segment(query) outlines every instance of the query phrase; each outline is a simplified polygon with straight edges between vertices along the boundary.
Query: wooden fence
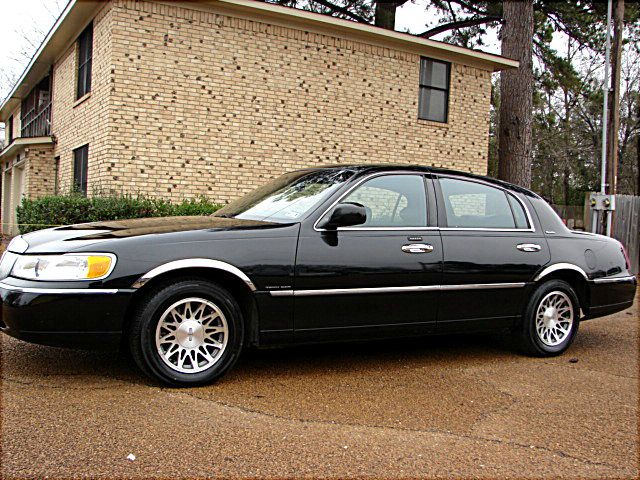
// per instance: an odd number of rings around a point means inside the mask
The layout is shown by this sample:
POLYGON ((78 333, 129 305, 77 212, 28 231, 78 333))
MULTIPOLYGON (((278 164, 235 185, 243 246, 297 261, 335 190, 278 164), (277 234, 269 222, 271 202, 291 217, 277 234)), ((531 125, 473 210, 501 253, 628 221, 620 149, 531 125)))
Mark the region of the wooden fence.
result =
POLYGON ((612 236, 621 242, 625 247, 631 263, 631 269, 633 273, 640 274, 640 196, 622 195, 616 195, 615 199, 616 207, 614 214, 614 218, 612 236))
POLYGON ((570 206, 563 205, 551 204, 552 208, 556 211, 567 227, 573 230, 585 231, 585 227, 584 206, 580 205, 568 205, 570 206))

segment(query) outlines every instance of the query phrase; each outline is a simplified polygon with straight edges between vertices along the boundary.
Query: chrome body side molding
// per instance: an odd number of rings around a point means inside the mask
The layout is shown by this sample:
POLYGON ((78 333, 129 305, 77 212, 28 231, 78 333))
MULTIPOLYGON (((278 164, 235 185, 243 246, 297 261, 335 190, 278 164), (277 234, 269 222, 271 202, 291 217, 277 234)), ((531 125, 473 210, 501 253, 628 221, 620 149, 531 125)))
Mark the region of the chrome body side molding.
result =
POLYGON ((455 285, 437 285, 415 286, 389 287, 353 288, 337 289, 297 290, 281 290, 269 291, 270 295, 275 297, 304 296, 318 296, 337 295, 360 294, 393 293, 419 292, 432 291, 456 291, 461 290, 523 288, 527 283, 521 282, 516 283, 467 284, 455 285))
POLYGON ((621 277, 600 278, 594 279, 593 283, 597 284, 616 283, 633 283, 636 281, 636 277, 632 275, 621 277))
POLYGON ((238 268, 225 262, 217 260, 202 258, 193 258, 174 261, 161 265, 153 269, 142 276, 131 286, 136 289, 146 284, 149 280, 157 276, 170 271, 188 268, 207 268, 225 271, 234 275, 243 281, 249 288, 252 292, 257 290, 254 284, 248 276, 238 268))
POLYGON ((441 285, 440 288, 441 291, 452 291, 465 290, 488 289, 498 289, 521 288, 526 286, 527 282, 512 282, 510 283, 500 283, 478 284, 471 284, 449 285, 441 285))
POLYGON ((0 289, 24 293, 47 294, 56 294, 54 295, 63 294, 115 294, 119 292, 127 293, 134 291, 127 289, 124 290, 120 289, 96 289, 88 288, 84 289, 64 288, 50 288, 28 287, 21 287, 0 282, 0 289))
POLYGON ((538 273, 534 279, 534 283, 535 282, 550 274, 560 270, 572 270, 577 272, 581 274, 585 280, 589 280, 589 279, 586 273, 583 269, 576 265, 568 263, 556 263, 545 268, 539 273, 538 273))

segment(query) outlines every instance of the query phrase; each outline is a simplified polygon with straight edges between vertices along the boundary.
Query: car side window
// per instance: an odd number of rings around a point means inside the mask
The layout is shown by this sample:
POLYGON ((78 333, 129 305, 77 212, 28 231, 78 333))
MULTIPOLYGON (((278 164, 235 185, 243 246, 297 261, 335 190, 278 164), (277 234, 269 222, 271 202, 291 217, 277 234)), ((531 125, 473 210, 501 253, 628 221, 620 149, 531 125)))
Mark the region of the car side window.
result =
POLYGON ((427 223, 427 204, 424 180, 420 175, 387 175, 376 177, 365 182, 344 198, 341 202, 354 202, 364 206, 367 213, 367 222, 354 228, 363 227, 425 227, 427 223))
POLYGON ((451 228, 493 228, 504 229, 527 228, 526 216, 519 202, 509 194, 500 189, 474 182, 449 178, 440 178, 439 182, 443 197, 447 220, 447 226, 451 228))
POLYGON ((515 219, 516 228, 521 229, 526 229, 530 227, 527 218, 524 208, 520 202, 511 194, 507 194, 508 199, 515 219))

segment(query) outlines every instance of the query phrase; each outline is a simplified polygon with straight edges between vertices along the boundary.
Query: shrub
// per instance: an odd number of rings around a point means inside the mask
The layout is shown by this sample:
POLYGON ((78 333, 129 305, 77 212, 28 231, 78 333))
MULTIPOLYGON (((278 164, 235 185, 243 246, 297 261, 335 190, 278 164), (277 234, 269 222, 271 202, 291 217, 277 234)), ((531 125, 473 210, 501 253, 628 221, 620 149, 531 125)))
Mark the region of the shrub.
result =
POLYGON ((205 197, 194 199, 184 200, 180 203, 173 204, 167 200, 142 196, 99 196, 88 198, 76 193, 75 194, 46 196, 34 199, 24 198, 17 208, 17 217, 20 233, 27 233, 32 231, 55 226, 89 222, 165 216, 208 215, 222 207, 213 203, 205 197))

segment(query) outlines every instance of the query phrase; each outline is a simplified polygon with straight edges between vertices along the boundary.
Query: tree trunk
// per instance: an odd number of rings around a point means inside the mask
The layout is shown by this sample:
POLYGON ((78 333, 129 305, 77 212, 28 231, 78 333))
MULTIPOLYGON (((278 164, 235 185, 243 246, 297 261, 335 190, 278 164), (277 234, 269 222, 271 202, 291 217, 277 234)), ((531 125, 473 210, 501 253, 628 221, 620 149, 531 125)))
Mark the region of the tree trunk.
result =
POLYGON ((503 7, 504 25, 502 29, 502 42, 501 51, 502 55, 520 61, 519 69, 502 70, 501 75, 501 93, 499 151, 499 178, 526 187, 531 186, 532 136, 532 113, 533 103, 532 98, 533 80, 532 57, 533 25, 533 0, 504 0, 503 7))
MULTIPOLYGON (((563 156, 564 170, 563 182, 564 196, 564 205, 569 206, 570 189, 571 159, 572 149, 570 139, 570 128, 571 110, 568 87, 565 83, 561 83, 563 93, 564 103, 563 134, 563 148, 564 152, 563 156)), ((571 54, 572 42, 570 37, 567 41, 567 54, 566 58, 568 62, 571 62, 571 54)))
POLYGON ((570 169, 568 165, 566 165, 564 169, 563 176, 563 189, 564 193, 563 197, 564 201, 564 205, 566 206, 570 205, 570 169))
POLYGON ((608 118, 607 149, 607 172, 608 194, 615 194, 617 190, 618 155, 620 112, 620 87, 621 65, 622 44, 624 28, 623 24, 624 16, 624 0, 616 0, 613 14, 613 22, 614 24, 611 57, 611 86, 608 118))
POLYGON ((395 30, 395 23, 396 9, 399 3, 395 0, 376 0, 374 24, 379 27, 391 30, 395 30))
POLYGON ((636 195, 640 195, 640 92, 637 95, 637 116, 638 132, 636 138, 637 159, 636 160, 637 176, 636 191, 636 195))

